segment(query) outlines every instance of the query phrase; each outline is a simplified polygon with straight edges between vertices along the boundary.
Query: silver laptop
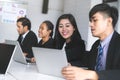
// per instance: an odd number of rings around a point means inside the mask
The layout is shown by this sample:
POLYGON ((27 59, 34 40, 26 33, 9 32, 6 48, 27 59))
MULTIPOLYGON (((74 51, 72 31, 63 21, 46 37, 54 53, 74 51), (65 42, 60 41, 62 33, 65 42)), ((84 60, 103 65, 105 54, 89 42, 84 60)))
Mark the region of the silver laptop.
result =
MULTIPOLYGON (((16 49, 15 45, 12 45, 0 43, 0 77, 3 76, 4 75, 5 77, 5 75, 8 71, 10 67, 10 65, 12 61, 13 55, 14 57, 15 49, 16 49)), ((1 79, 2 78, 0 78, 0 79, 1 79)))
POLYGON ((46 48, 32 47, 33 53, 36 60, 36 63, 38 70, 41 74, 45 74, 54 76, 59 77, 63 77, 61 73, 62 68, 68 65, 68 64, 67 60, 66 55, 63 51, 64 50, 50 49, 46 48))
POLYGON ((20 46, 18 41, 10 40, 5 40, 5 43, 8 44, 16 45, 17 46, 13 59, 18 62, 25 64, 27 64, 26 58, 25 57, 20 46))

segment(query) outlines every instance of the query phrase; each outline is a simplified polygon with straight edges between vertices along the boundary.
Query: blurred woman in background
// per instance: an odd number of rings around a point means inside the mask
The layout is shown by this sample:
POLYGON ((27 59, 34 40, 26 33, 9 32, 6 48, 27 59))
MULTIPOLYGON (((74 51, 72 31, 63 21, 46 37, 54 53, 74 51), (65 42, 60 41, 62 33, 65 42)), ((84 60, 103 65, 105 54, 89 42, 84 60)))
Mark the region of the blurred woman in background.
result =
POLYGON ((43 22, 42 23, 39 28, 38 33, 38 35, 41 39, 38 44, 38 47, 49 48, 54 48, 54 46, 53 41, 54 43, 53 37, 52 39, 54 26, 55 25, 51 24, 53 23, 48 20, 47 20, 43 22))

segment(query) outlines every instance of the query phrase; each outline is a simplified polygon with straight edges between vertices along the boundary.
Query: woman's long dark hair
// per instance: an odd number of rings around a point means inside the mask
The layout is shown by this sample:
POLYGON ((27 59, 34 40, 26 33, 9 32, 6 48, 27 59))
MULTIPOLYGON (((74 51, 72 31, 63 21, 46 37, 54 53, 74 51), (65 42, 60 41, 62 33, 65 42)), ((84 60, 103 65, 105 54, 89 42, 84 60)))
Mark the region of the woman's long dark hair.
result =
POLYGON ((60 20, 64 19, 68 19, 74 28, 75 30, 73 33, 72 37, 71 35, 71 41, 73 41, 77 39, 82 40, 81 37, 81 36, 78 30, 75 18, 74 17, 72 14, 64 14, 62 15, 58 18, 56 26, 54 39, 55 41, 55 45, 57 49, 62 49, 63 46, 65 41, 66 41, 60 34, 58 30, 60 20))

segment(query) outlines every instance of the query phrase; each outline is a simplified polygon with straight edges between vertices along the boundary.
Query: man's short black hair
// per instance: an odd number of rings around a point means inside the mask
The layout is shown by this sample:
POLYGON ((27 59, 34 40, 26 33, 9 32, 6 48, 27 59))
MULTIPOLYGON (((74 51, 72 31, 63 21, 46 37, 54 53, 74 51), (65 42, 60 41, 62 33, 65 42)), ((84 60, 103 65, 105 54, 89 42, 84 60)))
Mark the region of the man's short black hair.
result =
POLYGON ((31 23, 29 19, 25 17, 22 17, 18 19, 17 22, 22 22, 23 27, 26 26, 28 26, 28 30, 31 30, 31 23))
POLYGON ((90 10, 89 15, 89 21, 90 19, 90 22, 92 17, 95 13, 100 12, 108 16, 109 17, 111 17, 113 21, 112 22, 113 27, 115 27, 116 24, 118 20, 118 15, 119 17, 118 12, 117 8, 116 8, 112 6, 107 5, 109 4, 101 3, 103 4, 99 4, 95 6, 90 10))

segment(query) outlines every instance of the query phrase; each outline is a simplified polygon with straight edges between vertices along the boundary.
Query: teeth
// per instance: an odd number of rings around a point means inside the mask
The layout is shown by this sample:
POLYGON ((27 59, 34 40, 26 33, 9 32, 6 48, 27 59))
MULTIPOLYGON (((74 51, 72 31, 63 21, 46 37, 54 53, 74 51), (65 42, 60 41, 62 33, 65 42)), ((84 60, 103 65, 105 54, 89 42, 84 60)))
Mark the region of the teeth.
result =
POLYGON ((63 35, 66 35, 68 33, 64 32, 63 31, 63 35))

